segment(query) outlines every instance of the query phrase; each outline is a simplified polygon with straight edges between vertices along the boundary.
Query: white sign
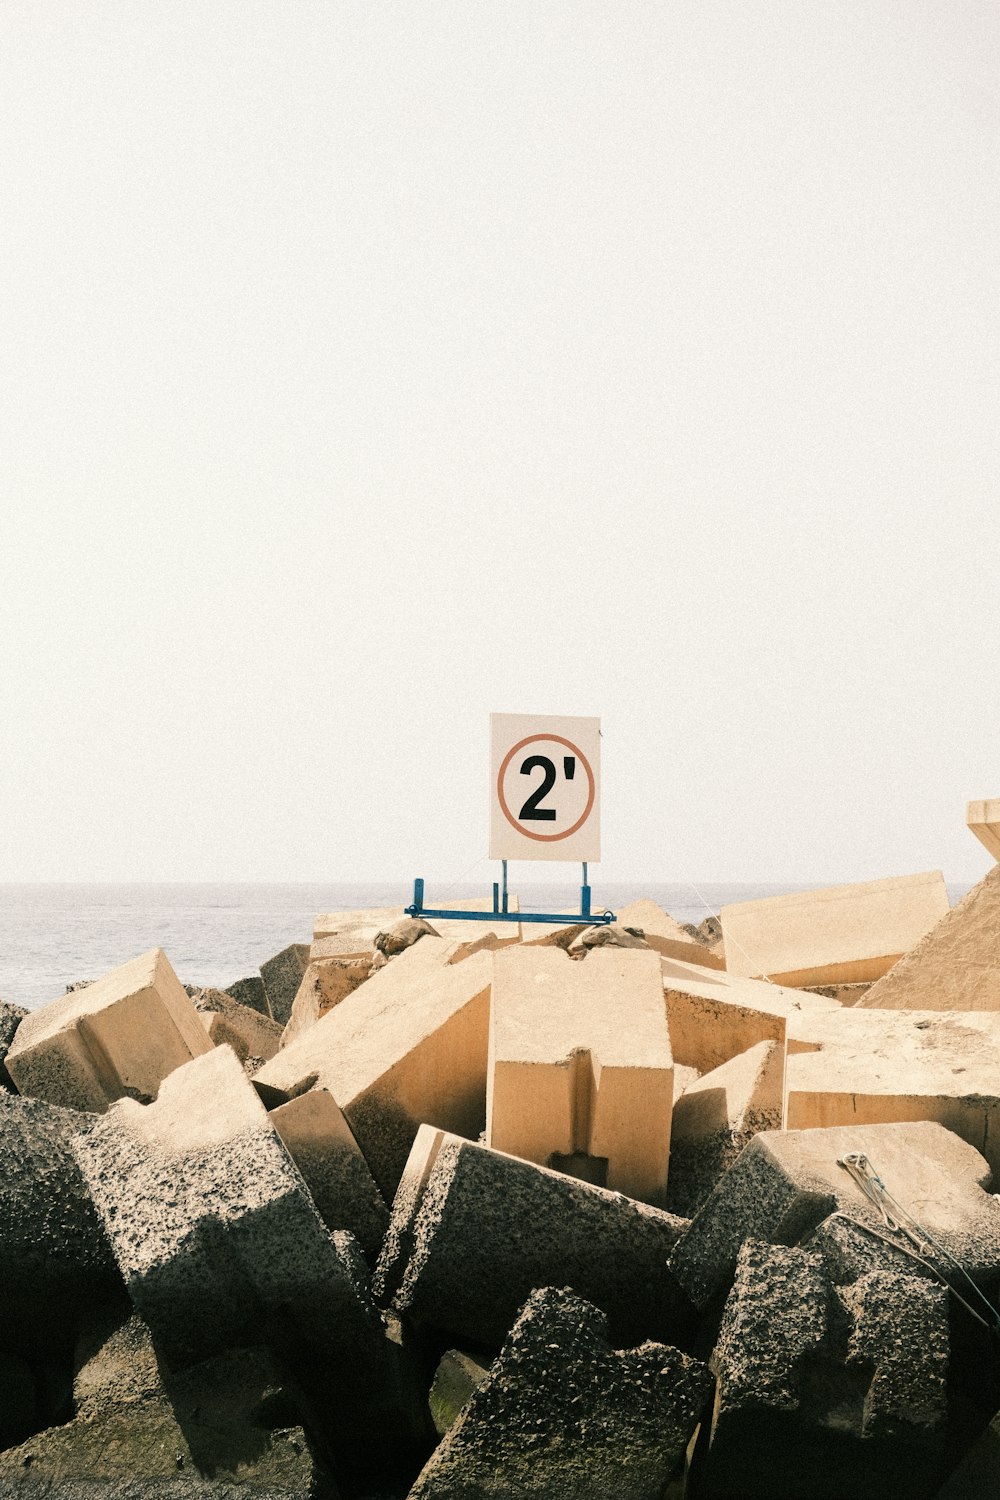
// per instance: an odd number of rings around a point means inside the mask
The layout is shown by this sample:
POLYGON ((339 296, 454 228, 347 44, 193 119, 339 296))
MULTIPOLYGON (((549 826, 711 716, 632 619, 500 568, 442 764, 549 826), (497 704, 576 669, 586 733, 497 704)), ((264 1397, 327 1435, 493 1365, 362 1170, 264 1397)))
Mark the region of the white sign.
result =
POLYGON ((491 820, 490 859, 593 861, 600 860, 600 720, 596 718, 495 714, 491 716, 491 820))

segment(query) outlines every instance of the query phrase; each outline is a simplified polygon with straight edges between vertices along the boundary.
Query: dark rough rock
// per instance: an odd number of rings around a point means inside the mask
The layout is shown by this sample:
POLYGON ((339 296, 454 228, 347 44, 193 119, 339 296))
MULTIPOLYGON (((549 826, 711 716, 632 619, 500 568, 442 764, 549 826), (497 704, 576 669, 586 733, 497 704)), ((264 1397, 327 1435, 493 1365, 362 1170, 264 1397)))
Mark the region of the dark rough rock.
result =
POLYGON ((240 979, 226 987, 225 993, 238 1003, 254 1010, 265 1016, 271 1017, 263 979, 258 974, 240 979))
POLYGON ((285 1027, 290 1017, 295 997, 309 963, 309 944, 292 944, 260 965, 260 971, 266 995, 268 1011, 273 1020, 285 1027))
POLYGON ((411 946, 425 935, 439 936, 435 928, 424 919, 411 917, 401 920, 386 931, 381 931, 376 934, 374 941, 375 950, 387 959, 397 956, 411 946))
POLYGON ((420 1130, 393 1206, 389 1231, 375 1273, 376 1295, 418 1326, 428 1326, 487 1349, 498 1349, 531 1289, 558 1280, 600 1307, 609 1317, 614 1339, 623 1345, 649 1337, 673 1337, 686 1309, 666 1269, 666 1260, 687 1223, 661 1210, 425 1126, 420 1130))
POLYGON ((15 1092, 15 1087, 7 1072, 4 1060, 14 1038, 15 1033, 21 1021, 28 1013, 25 1008, 0 1000, 0 1088, 15 1092))
POLYGON ((739 1495, 742 1500, 840 1500, 844 1495, 918 1500, 933 1493, 943 1456, 949 1343, 947 1291, 907 1276, 879 1271, 839 1293, 829 1280, 820 1253, 748 1242, 742 1247, 711 1365, 719 1382, 709 1446, 699 1454, 697 1492, 708 1500, 739 1495))
POLYGON ((581 957, 591 949, 601 947, 632 948, 647 949, 649 948, 640 929, 621 926, 615 923, 586 927, 568 946, 567 950, 572 957, 581 957))
POLYGON ((609 1346, 604 1314, 571 1292, 547 1287, 535 1290, 522 1309, 495 1364, 410 1491, 410 1500, 477 1500, 484 1496, 537 1497, 547 1500, 659 1500, 669 1475, 679 1462, 713 1385, 707 1367, 672 1348, 655 1342, 618 1352, 609 1346))

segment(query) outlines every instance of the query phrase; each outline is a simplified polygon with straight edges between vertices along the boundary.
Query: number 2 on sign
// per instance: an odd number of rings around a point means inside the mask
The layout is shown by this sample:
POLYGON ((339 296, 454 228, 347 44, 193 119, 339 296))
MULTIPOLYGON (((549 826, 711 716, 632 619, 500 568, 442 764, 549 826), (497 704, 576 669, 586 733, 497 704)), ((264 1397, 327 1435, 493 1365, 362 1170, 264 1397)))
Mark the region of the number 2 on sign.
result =
MULTIPOLYGON (((556 820, 556 809, 539 806, 542 800, 551 790, 555 783, 557 771, 553 761, 547 756, 535 754, 526 758, 519 767, 520 775, 530 775, 537 767, 543 770, 543 780, 523 803, 518 815, 520 820, 551 821, 556 820)), ((574 756, 564 756, 563 761, 564 776, 568 780, 573 780, 576 767, 576 760, 574 756)))

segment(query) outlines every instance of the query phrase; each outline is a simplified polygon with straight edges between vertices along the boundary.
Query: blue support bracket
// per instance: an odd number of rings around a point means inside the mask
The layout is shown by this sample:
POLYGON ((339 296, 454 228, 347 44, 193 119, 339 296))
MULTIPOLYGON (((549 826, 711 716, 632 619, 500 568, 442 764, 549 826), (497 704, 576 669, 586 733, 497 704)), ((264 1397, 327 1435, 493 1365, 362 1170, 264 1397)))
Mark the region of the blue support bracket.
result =
POLYGON ((570 926, 582 921, 588 925, 608 925, 616 920, 614 913, 606 910, 596 914, 591 911, 591 888, 588 882, 587 864, 583 863, 583 880, 580 893, 580 911, 576 913, 556 913, 512 912, 508 910, 507 861, 502 861, 502 886, 493 882, 493 910, 476 911, 432 908, 424 906, 424 879, 419 877, 415 879, 413 901, 405 910, 408 916, 445 920, 528 923, 562 926, 570 926))

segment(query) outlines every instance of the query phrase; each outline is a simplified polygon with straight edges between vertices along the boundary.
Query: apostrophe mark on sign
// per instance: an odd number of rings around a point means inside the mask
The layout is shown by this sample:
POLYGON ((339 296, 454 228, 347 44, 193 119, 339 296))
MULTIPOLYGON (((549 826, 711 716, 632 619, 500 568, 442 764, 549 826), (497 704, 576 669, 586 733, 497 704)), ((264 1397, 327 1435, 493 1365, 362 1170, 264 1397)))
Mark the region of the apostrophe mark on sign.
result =
POLYGON ((574 756, 566 756, 563 760, 564 773, 566 780, 572 780, 575 774, 576 760, 574 756))

